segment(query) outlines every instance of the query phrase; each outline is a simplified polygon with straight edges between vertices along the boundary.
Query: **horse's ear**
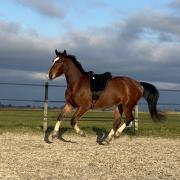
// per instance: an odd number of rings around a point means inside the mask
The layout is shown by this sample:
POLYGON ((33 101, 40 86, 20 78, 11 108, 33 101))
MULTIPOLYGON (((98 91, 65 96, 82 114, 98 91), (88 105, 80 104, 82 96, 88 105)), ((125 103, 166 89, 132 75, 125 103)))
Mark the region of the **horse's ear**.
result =
POLYGON ((55 53, 57 57, 59 54, 58 50, 56 48, 55 53))
POLYGON ((66 57, 67 55, 66 50, 65 49, 63 53, 66 57))

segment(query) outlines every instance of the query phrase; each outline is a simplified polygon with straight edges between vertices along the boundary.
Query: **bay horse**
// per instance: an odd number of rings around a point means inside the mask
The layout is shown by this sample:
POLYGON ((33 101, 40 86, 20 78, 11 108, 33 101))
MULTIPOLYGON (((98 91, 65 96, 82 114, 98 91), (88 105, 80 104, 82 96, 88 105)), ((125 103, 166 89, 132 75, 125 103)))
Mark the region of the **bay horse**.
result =
MULTIPOLYGON (((159 92, 154 85, 144 82, 139 82, 129 77, 112 77, 107 83, 106 87, 97 101, 93 104, 93 108, 103 108, 115 106, 115 112, 113 126, 107 137, 102 143, 106 144, 110 142, 113 137, 119 137, 122 132, 134 119, 133 113, 132 113, 135 106, 142 96, 144 97, 148 103, 149 110, 151 117, 153 121, 161 121, 166 117, 158 111, 156 107, 159 96, 159 92), (123 111, 125 115, 125 122, 120 126, 121 122, 121 118, 123 111)), ((58 137, 59 129, 62 121, 65 117, 73 108, 77 108, 71 119, 71 126, 75 129, 76 133, 82 136, 85 136, 85 133, 78 127, 77 123, 79 118, 87 111, 92 108, 92 94, 90 86, 88 72, 85 71, 77 60, 75 56, 66 53, 66 49, 62 52, 55 50, 56 57, 53 61, 52 66, 49 71, 49 79, 52 80, 64 74, 67 84, 67 88, 65 92, 65 96, 66 102, 62 111, 59 115, 53 131, 52 138, 58 137)))

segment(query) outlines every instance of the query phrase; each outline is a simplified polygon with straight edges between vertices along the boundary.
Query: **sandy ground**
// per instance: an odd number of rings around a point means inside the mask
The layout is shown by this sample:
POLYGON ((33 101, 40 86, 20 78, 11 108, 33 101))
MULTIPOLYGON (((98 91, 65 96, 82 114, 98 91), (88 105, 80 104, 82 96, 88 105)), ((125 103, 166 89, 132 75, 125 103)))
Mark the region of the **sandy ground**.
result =
POLYGON ((14 180, 19 179, 25 180, 27 179, 31 180, 35 179, 40 180, 40 179, 57 180, 55 179, 64 180, 75 180, 79 179, 86 180, 113 180, 136 179, 140 180, 144 179, 146 180, 167 179, 171 180, 180 179, 180 139, 174 139, 135 137, 124 136, 116 140, 113 140, 111 144, 107 146, 103 146, 96 143, 97 137, 92 135, 84 138, 74 134, 64 134, 64 142, 57 139, 52 144, 45 143, 43 138, 41 135, 17 134, 7 133, 0 135, 0 179, 10 179, 14 180))

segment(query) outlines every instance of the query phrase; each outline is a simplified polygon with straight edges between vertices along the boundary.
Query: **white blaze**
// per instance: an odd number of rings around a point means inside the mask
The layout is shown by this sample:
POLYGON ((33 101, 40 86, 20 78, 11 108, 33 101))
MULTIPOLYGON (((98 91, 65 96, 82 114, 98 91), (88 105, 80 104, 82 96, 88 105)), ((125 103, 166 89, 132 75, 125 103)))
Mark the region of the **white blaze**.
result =
POLYGON ((59 57, 58 57, 54 59, 53 62, 54 63, 60 59, 59 57))

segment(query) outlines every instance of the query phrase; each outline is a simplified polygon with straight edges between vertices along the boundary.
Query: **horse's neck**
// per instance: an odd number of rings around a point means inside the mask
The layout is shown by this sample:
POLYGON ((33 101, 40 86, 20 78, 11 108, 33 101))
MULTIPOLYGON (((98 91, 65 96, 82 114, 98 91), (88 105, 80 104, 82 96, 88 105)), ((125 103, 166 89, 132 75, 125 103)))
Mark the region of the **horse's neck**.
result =
POLYGON ((68 87, 72 87, 79 82, 79 80, 82 75, 82 74, 79 69, 75 66, 73 62, 69 61, 71 62, 68 62, 66 66, 66 70, 64 74, 65 74, 65 76, 67 83, 68 87))

